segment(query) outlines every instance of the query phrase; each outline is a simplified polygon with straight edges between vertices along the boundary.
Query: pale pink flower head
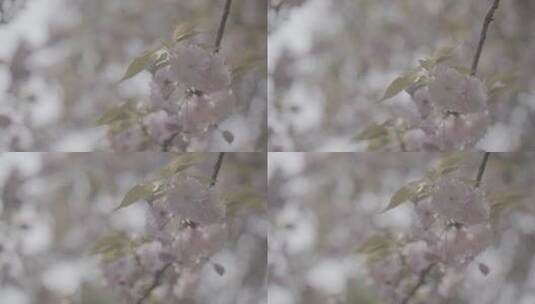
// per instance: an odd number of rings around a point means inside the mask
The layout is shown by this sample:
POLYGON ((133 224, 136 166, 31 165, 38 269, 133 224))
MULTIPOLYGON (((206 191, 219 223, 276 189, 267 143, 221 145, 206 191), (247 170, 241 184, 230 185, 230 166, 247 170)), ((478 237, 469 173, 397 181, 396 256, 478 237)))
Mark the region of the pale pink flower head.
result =
POLYGON ((124 256, 109 263, 105 265, 103 273, 107 283, 114 287, 120 288, 128 286, 135 278, 134 277, 136 270, 136 264, 135 259, 131 256, 124 256))
POLYGON ((148 271, 149 273, 153 273, 158 271, 164 267, 169 261, 167 257, 169 256, 169 249, 165 248, 160 242, 156 241, 152 241, 142 245, 136 249, 137 262, 143 267, 144 271, 148 271))
POLYGON ((430 98, 434 106, 443 111, 449 111, 464 114, 479 112, 486 110, 488 96, 485 88, 482 82, 474 76, 465 76, 454 69, 450 68, 445 65, 438 65, 432 72, 433 77, 428 87, 430 98))
POLYGON ((490 207, 482 191, 467 184, 461 180, 453 178, 443 178, 436 183, 432 196, 432 204, 435 211, 439 214, 447 218, 465 225, 472 225, 484 223, 489 219, 490 207))
POLYGON ((229 87, 231 82, 231 74, 225 65, 223 59, 220 55, 212 53, 199 47, 193 46, 181 46, 175 50, 171 60, 171 68, 178 80, 178 82, 188 88, 193 88, 206 94, 222 90, 229 87))
POLYGON ((211 126, 215 126, 223 121, 229 114, 233 107, 235 101, 234 94, 229 90, 224 90, 207 95, 204 94, 200 96, 194 95, 184 101, 184 103, 178 115, 180 126, 184 133, 189 134, 202 134, 208 131, 211 126))
POLYGON ((212 224, 214 225, 201 226, 194 228, 188 228, 180 231, 172 245, 173 251, 177 254, 180 264, 185 267, 194 267, 206 261, 206 259, 221 249, 224 245, 227 236, 227 232, 225 224, 212 224))
POLYGON ((175 90, 168 96, 164 96, 161 88, 154 82, 150 82, 150 108, 158 109, 162 109, 172 113, 178 111, 179 107, 179 102, 182 97, 178 92, 180 90, 175 90))
POLYGON ((403 248, 403 253, 405 257, 405 261, 410 271, 416 274, 418 274, 425 270, 430 264, 432 261, 431 257, 430 250, 426 242, 422 241, 418 241, 410 243, 403 248))
POLYGON ((222 204, 218 200, 214 189, 200 182, 196 178, 188 177, 178 177, 166 194, 166 202, 170 213, 181 218, 190 220, 199 225, 206 225, 223 222, 224 214, 224 210, 222 204))
POLYGON ((172 69, 168 65, 156 71, 152 81, 159 87, 162 95, 167 98, 171 95, 176 88, 177 83, 178 79, 176 75, 172 69))
POLYGON ((397 293, 397 288, 401 282, 403 278, 403 265, 400 257, 396 255, 392 255, 370 265, 368 270, 370 276, 380 289, 383 296, 388 297, 395 297, 397 293))
POLYGON ((464 147, 472 147, 485 135, 487 128, 491 125, 491 120, 488 111, 482 111, 484 112, 479 112, 467 114, 462 116, 462 119, 457 121, 455 128, 456 133, 460 135, 461 140, 460 141, 464 147))
POLYGON ((404 133, 402 139, 405 144, 406 148, 406 151, 420 151, 422 148, 422 146, 426 136, 425 132, 421 129, 413 129, 404 133))
POLYGON ((428 136, 424 140, 423 146, 427 150, 437 151, 456 150, 464 150, 472 147, 481 139, 490 123, 490 119, 488 111, 479 112, 461 115, 442 115, 428 118, 421 123, 421 127, 428 136))
POLYGON ((170 232, 163 228, 172 220, 172 215, 167 205, 167 201, 164 196, 154 201, 147 215, 146 224, 146 231, 149 236, 161 242, 166 244, 172 241, 172 236, 170 232))
POLYGON ((198 288, 200 279, 201 279, 201 275, 199 271, 188 269, 183 269, 180 274, 180 276, 175 284, 173 288, 173 294, 179 299, 187 299, 193 296, 198 288))
POLYGON ((143 119, 143 123, 146 128, 147 132, 152 139, 159 144, 163 143, 176 133, 179 131, 178 124, 178 119, 175 117, 170 115, 166 112, 162 110, 162 111, 155 112, 148 115, 143 119))
POLYGON ((431 99, 428 88, 423 87, 425 88, 418 89, 415 93, 413 97, 413 100, 416 105, 417 108, 421 118, 424 119, 430 114, 433 108, 431 103, 431 99))
POLYGON ((451 266, 464 266, 473 261, 475 257, 491 244, 493 239, 493 234, 489 224, 485 223, 468 226, 464 226, 460 228, 449 228, 442 236, 441 242, 435 245, 434 249, 434 253, 441 258, 442 261, 451 266))

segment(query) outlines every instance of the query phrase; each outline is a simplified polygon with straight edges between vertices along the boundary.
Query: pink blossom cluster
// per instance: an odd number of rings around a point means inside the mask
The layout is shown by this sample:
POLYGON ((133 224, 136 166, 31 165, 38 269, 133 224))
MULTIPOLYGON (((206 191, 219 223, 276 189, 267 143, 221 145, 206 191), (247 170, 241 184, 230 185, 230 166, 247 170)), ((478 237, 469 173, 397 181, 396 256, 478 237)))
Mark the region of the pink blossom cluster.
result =
POLYGON ((418 116, 415 129, 406 133, 405 140, 412 150, 441 151, 471 149, 484 135, 491 122, 487 105, 488 95, 487 90, 482 82, 474 76, 465 75, 453 68, 440 64, 433 68, 430 73, 430 80, 427 86, 420 87, 412 96, 418 111, 418 116))
POLYGON ((183 150, 187 150, 187 146, 194 140, 204 140, 232 111, 235 104, 235 96, 231 88, 231 72, 227 67, 222 56, 193 45, 179 46, 169 51, 169 64, 156 70, 150 84, 150 102, 148 106, 148 113, 140 119, 140 123, 134 125, 122 132, 112 135, 111 142, 114 150, 125 151, 139 151, 155 146, 166 150, 170 147, 180 146, 183 150))
MULTIPOLYGON (((176 299, 190 299, 194 297, 203 266, 210 262, 210 257, 223 247, 227 235, 224 210, 214 189, 202 183, 197 178, 182 176, 171 177, 167 184, 166 192, 156 199, 151 201, 147 216, 146 233, 142 238, 143 242, 134 249, 132 253, 121 257, 103 265, 104 275, 109 285, 121 295, 126 298, 128 303, 136 303, 152 292, 151 286, 161 284, 167 289, 170 296, 176 299)), ((215 269, 220 275, 224 270, 222 265, 214 264, 215 269)))
MULTIPOLYGON (((395 246, 402 246, 392 253, 381 259, 370 264, 369 273, 372 280, 377 285, 382 296, 399 301, 409 296, 411 288, 431 272, 436 273, 440 278, 437 283, 438 290, 441 295, 447 297, 455 294, 456 290, 462 283, 466 273, 465 268, 475 260, 480 253, 491 245, 493 237, 490 221, 490 205, 482 191, 457 178, 443 177, 435 183, 430 197, 417 203, 415 209, 418 220, 410 236, 403 237, 395 246)), ((491 270, 485 265, 480 262, 480 269, 484 276, 491 270)))

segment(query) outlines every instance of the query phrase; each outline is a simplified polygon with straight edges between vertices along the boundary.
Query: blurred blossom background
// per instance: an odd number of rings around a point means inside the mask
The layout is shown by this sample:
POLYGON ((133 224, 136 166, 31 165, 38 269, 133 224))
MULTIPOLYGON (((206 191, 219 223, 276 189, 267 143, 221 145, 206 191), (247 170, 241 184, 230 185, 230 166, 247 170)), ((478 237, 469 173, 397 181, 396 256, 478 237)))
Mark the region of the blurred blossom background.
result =
MULTIPOLYGON (((414 205, 408 202, 388 211, 384 211, 394 193, 410 182, 420 179, 446 155, 438 153, 271 153, 268 166, 268 194, 270 206, 269 216, 272 224, 269 235, 269 289, 270 304, 318 303, 355 304, 396 303, 380 297, 381 289, 367 266, 366 255, 358 250, 370 237, 388 232, 399 238, 412 234, 418 221, 414 205)), ((437 276, 429 277, 424 284, 422 295, 414 297, 409 303, 520 303, 525 304, 534 302, 535 266, 533 243, 535 232, 534 183, 535 153, 493 153, 488 163, 480 189, 507 197, 515 207, 504 213, 492 226, 496 235, 489 246, 482 251, 469 266, 458 271, 466 276, 455 293, 448 294, 447 280, 436 282, 437 276), (485 276, 478 267, 478 263, 484 263, 491 270, 485 276), (513 193, 522 193, 514 199, 513 193)), ((483 153, 465 153, 463 162, 456 175, 468 179, 475 178, 483 153)))
MULTIPOLYGON (((100 266, 100 256, 93 254, 97 240, 115 233, 123 233, 129 237, 144 235, 146 220, 147 204, 141 201, 120 210, 113 212, 128 191, 134 186, 154 176, 174 155, 170 153, 95 153, 0 153, 0 304, 46 304, 69 303, 98 304, 123 303, 124 299, 117 296, 107 284, 100 266)), ((267 220, 263 211, 249 211, 243 212, 239 211, 228 226, 229 232, 224 245, 201 270, 200 288, 187 291, 194 296, 183 303, 266 303, 265 277, 267 253, 267 220), (222 275, 215 273, 213 263, 217 263, 225 268, 222 275)), ((252 196, 265 197, 266 175, 266 156, 254 153, 237 153, 226 156, 215 187, 218 193, 237 191, 247 186, 252 196)), ((212 173, 217 153, 203 154, 204 162, 188 169, 187 174, 209 177, 212 173)), ((177 303, 165 300, 157 303, 177 303)))
MULTIPOLYGON (((123 103, 148 103, 150 93, 150 73, 144 72, 125 82, 118 84, 132 60, 167 39, 177 25, 186 22, 194 24, 201 33, 192 40, 198 44, 213 44, 222 14, 224 1, 202 0, 191 1, 177 0, 73 0, 1 0, 0 5, 0 40, 2 44, 0 51, 0 151, 54 151, 75 152, 111 150, 104 126, 98 126, 97 121, 106 111, 123 103)), ((253 57, 260 59, 260 63, 244 72, 234 79, 232 88, 239 101, 232 113, 219 127, 232 133, 235 137, 231 143, 225 140, 220 132, 213 132, 202 151, 265 151, 266 123, 266 74, 263 65, 266 57, 266 2, 259 0, 234 0, 221 51, 227 64, 238 65, 253 57)))
MULTIPOLYGON (((479 38, 484 17, 493 1, 481 0, 474 1, 408 0, 270 0, 268 35, 269 56, 268 61, 269 78, 268 82, 270 151, 366 151, 368 142, 357 141, 353 138, 372 123, 381 123, 393 117, 411 117, 416 110, 405 91, 382 103, 378 102, 391 82, 403 73, 418 65, 418 60, 431 56, 435 50, 446 46, 455 47, 456 63, 466 67, 470 66, 479 38)), ((535 97, 533 93, 535 58, 533 33, 535 28, 535 2, 522 0, 502 1, 489 30, 477 74, 484 79, 498 75, 504 76, 510 81, 502 92, 489 100, 492 123, 476 145, 477 149, 500 152, 534 150, 535 146, 532 134, 535 129, 535 97)), ((400 148, 387 145, 375 149, 390 151, 400 148)))

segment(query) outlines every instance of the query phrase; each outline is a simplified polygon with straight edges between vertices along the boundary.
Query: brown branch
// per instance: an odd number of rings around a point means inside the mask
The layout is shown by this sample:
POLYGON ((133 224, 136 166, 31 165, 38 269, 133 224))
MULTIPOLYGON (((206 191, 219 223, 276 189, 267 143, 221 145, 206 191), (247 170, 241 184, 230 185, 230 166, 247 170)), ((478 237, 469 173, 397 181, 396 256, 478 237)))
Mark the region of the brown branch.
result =
POLYGON ((218 53, 220 48, 224 33, 229 14, 230 14, 231 7, 232 3, 232 0, 226 0, 225 6, 224 9, 220 23, 218 30, 215 44, 215 48, 214 53, 218 53))
POLYGON ((401 301, 400 304, 407 304, 411 298, 415 295, 418 290, 425 282, 425 280, 436 264, 432 263, 428 265, 428 267, 423 270, 419 275, 418 280, 416 284, 401 301))
POLYGON ((172 264, 173 263, 169 263, 165 265, 161 269, 157 271, 155 275, 152 283, 142 296, 137 302, 137 304, 142 304, 161 283, 161 281, 165 272, 172 264))
POLYGON ((472 76, 476 75, 479 62, 483 48, 486 38, 488 29, 491 22, 493 21, 495 12, 499 6, 500 0, 495 0, 487 13, 483 23, 482 30, 480 35, 480 39, 478 45, 473 61, 471 69, 471 74, 472 76))
MULTIPOLYGON (((432 263, 425 269, 421 272, 419 276, 418 281, 414 287, 410 290, 406 296, 399 304, 407 304, 411 298, 415 295, 419 288, 425 283, 425 279, 432 270, 436 264, 432 263)), ((490 156, 491 152, 485 152, 483 159, 479 167, 476 179, 475 188, 479 187, 484 173, 490 156)))
POLYGON ((210 186, 212 187, 216 184, 218 175, 222 166, 223 160, 225 153, 226 152, 220 152, 212 175, 211 180, 210 186))
POLYGON ((168 139, 163 142, 162 147, 162 152, 169 152, 171 145, 174 140, 178 135, 179 134, 178 132, 173 134, 172 135, 172 136, 168 138, 168 139))
POLYGON ((487 163, 490 156, 491 152, 485 152, 483 159, 478 170, 475 187, 479 187, 484 173, 486 168, 487 163))

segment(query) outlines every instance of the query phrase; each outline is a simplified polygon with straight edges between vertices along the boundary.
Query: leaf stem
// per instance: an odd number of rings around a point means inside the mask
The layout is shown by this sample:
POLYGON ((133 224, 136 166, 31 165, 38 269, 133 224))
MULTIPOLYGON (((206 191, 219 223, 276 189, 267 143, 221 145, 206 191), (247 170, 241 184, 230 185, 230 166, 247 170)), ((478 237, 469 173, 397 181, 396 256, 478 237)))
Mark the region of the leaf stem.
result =
POLYGON ((485 171, 488 160, 490 156, 491 152, 485 152, 483 159, 478 170, 475 187, 479 187, 485 171))
POLYGON ((476 75, 479 62, 483 48, 486 38, 488 29, 491 22, 493 21, 495 12, 499 6, 500 0, 494 0, 494 1, 486 15, 483 24, 477 49, 473 59, 471 70, 471 75, 474 76, 476 75))
POLYGON ((211 179, 210 187, 212 187, 216 184, 218 175, 222 166, 223 160, 225 153, 226 152, 220 152, 215 166, 214 169, 211 179))
POLYGON ((215 48, 214 53, 218 53, 221 46, 221 44, 223 37, 226 25, 231 8, 232 2, 232 0, 226 0, 225 6, 223 12, 218 30, 215 44, 215 48))

